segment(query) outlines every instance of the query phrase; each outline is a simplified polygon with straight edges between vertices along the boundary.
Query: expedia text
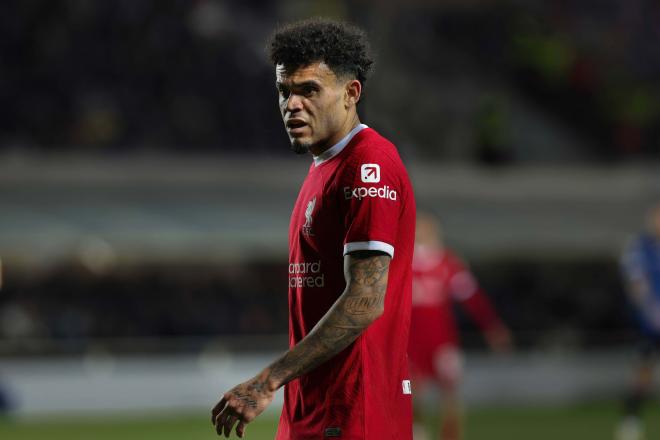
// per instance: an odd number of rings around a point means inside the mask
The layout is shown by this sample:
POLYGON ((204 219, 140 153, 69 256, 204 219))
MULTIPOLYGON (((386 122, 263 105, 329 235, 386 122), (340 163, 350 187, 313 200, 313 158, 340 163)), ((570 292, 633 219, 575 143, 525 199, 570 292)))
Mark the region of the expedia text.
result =
POLYGON ((369 197, 376 198, 374 197, 397 201, 397 192, 393 189, 386 185, 382 187, 359 187, 355 188, 345 187, 343 188, 344 194, 346 200, 350 200, 351 198, 355 198, 359 200, 369 197))

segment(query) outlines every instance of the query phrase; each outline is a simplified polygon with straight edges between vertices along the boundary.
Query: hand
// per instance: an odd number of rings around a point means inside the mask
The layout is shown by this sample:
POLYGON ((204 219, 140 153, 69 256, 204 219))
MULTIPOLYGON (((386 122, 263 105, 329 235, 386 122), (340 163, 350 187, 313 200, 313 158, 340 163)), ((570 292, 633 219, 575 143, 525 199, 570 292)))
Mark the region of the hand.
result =
POLYGON ((273 400, 276 388, 271 386, 262 374, 248 381, 238 385, 225 393, 219 402, 213 407, 211 420, 215 428, 218 435, 222 435, 224 430, 224 435, 228 438, 236 422, 236 433, 241 439, 245 431, 245 426, 256 418, 273 400))
POLYGON ((507 353, 511 352, 513 344, 511 334, 509 329, 502 325, 498 325, 490 329, 485 332, 485 338, 491 350, 495 352, 500 354, 507 353))

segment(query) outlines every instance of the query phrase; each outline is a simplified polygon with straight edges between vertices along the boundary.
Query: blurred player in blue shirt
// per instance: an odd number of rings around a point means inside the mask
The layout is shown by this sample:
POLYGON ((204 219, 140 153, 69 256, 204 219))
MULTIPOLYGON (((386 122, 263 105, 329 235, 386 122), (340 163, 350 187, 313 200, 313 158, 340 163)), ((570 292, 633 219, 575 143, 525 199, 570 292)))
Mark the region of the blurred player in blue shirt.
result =
POLYGON ((640 360, 635 369, 633 385, 626 399, 625 408, 625 416, 618 430, 618 440, 639 440, 643 438, 643 431, 639 415, 643 404, 650 393, 652 388, 654 357, 660 347, 660 203, 650 209, 647 216, 647 230, 637 236, 629 242, 624 251, 622 258, 622 268, 627 294, 634 308, 635 316, 642 338, 640 353, 640 360))

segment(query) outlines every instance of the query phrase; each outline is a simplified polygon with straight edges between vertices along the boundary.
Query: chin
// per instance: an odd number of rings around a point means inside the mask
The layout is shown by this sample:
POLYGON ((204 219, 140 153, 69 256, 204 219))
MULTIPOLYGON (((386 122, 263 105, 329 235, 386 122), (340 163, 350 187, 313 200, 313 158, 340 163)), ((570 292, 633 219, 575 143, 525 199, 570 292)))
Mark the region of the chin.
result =
POLYGON ((305 141, 301 139, 292 139, 291 142, 290 148, 294 153, 299 154, 305 154, 309 152, 310 151, 311 143, 305 141))

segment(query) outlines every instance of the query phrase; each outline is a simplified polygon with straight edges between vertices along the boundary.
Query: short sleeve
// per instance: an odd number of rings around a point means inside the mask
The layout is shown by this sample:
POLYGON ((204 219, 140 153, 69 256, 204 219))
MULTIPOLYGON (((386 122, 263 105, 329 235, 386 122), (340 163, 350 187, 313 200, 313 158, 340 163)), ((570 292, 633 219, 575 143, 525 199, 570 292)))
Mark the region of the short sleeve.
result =
POLYGON ((360 250, 373 250, 385 252, 394 258, 395 244, 401 215, 403 191, 402 166, 386 155, 371 154, 349 163, 341 180, 340 199, 344 221, 345 231, 343 255, 360 250))

